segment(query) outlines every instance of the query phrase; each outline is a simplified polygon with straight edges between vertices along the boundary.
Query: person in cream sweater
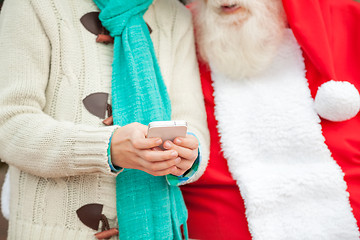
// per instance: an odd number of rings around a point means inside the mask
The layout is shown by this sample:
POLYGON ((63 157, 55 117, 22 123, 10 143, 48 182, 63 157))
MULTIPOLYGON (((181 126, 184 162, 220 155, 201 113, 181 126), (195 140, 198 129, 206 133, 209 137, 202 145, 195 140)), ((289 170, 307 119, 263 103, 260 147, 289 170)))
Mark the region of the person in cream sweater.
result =
MULTIPOLYGON (((10 213, 8 239, 96 239, 95 233, 118 228, 119 221, 116 206, 117 198, 131 197, 132 192, 116 193, 116 178, 125 174, 127 169, 137 169, 162 179, 169 174, 178 181, 167 181, 161 192, 198 179, 205 170, 208 156, 208 133, 194 45, 191 15, 180 2, 173 0, 155 0, 145 9, 143 18, 148 28, 157 60, 171 103, 171 119, 187 120, 189 124, 188 131, 196 136, 188 135, 177 142, 169 142, 165 151, 154 151, 150 149, 162 143, 157 139, 145 139, 146 126, 137 122, 124 126, 112 125, 111 109, 112 99, 112 64, 114 52, 113 38, 99 20, 99 1, 82 0, 5 0, 0 17, 0 159, 10 165, 10 213), (100 219, 90 228, 86 221, 99 216, 82 217, 79 210, 92 204, 100 206, 100 219)), ((121 239, 127 239, 121 228, 134 229, 133 216, 128 216, 128 223, 119 228, 121 239)), ((161 233, 164 239, 177 239, 177 230, 161 233)), ((148 236, 134 235, 132 239, 159 239, 157 235, 148 236)), ((172 222, 162 224, 178 227, 175 223, 178 219, 171 212, 172 222)), ((152 222, 146 222, 146 227, 151 228, 157 224, 155 216, 152 222)), ((186 209, 176 204, 177 211, 181 210, 186 219, 186 209)), ((148 221, 141 214, 136 221, 148 221)), ((118 239, 115 233, 110 239, 118 239)))

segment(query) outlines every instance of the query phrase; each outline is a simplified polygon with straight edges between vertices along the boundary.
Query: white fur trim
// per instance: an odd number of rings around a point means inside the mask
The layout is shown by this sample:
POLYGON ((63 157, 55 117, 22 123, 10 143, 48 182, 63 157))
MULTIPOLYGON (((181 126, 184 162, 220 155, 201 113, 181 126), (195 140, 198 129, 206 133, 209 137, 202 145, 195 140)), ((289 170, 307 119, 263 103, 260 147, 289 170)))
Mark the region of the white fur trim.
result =
POLYGON ((314 240, 337 240, 341 239, 352 240, 359 240, 359 231, 349 202, 347 188, 341 169, 332 158, 330 152, 324 142, 321 130, 320 120, 313 107, 313 102, 305 75, 305 69, 300 49, 290 30, 286 35, 286 39, 271 67, 260 76, 249 79, 230 80, 220 74, 213 72, 212 77, 214 82, 215 112, 221 137, 221 144, 231 172, 239 187, 245 203, 250 232, 254 240, 301 240, 305 239, 314 240))
POLYGON ((358 91, 352 83, 346 82, 334 81, 332 80, 321 85, 318 90, 315 99, 315 108, 318 114, 323 118, 332 121, 338 122, 348 120, 356 116, 360 109, 360 96, 358 91))
POLYGON ((9 170, 8 170, 5 176, 5 179, 2 187, 1 198, 1 210, 3 215, 5 219, 9 220, 10 212, 10 177, 9 170))

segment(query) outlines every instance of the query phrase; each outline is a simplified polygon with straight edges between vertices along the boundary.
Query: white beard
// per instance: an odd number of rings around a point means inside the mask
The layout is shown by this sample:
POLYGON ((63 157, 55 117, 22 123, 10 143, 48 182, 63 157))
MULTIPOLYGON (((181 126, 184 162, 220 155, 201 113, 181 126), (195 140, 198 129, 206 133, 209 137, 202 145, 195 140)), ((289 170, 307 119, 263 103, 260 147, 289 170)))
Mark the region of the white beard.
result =
MULTIPOLYGON (((269 65, 282 41, 284 32, 286 25, 285 14, 280 1, 274 1, 252 0, 241 4, 249 11, 248 17, 238 14, 233 14, 229 16, 220 15, 216 11, 216 7, 211 5, 210 1, 207 3, 200 1, 195 7, 195 21, 197 42, 200 56, 204 61, 210 63, 212 69, 226 75, 228 77, 234 79, 250 77, 258 74, 265 70, 269 65)), ((215 5, 219 6, 222 0, 217 0, 215 5)), ((232 2, 241 2, 236 0, 232 2)))

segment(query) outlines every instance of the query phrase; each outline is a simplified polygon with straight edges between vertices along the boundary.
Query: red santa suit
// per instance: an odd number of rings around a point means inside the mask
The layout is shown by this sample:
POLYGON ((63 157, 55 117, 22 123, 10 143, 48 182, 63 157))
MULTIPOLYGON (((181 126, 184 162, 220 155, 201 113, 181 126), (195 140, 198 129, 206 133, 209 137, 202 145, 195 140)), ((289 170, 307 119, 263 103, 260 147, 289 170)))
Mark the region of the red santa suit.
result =
POLYGON ((200 68, 211 139, 211 150, 208 168, 202 178, 197 182, 182 188, 189 211, 189 228, 190 238, 201 239, 264 239, 268 240, 291 239, 359 239, 360 207, 360 114, 358 114, 360 99, 356 89, 360 89, 360 34, 357 26, 360 21, 360 4, 350 0, 337 1, 333 0, 321 1, 305 0, 299 1, 283 0, 285 10, 292 30, 287 30, 284 42, 270 67, 259 76, 233 81, 214 69, 209 70, 205 65, 200 64, 200 68))

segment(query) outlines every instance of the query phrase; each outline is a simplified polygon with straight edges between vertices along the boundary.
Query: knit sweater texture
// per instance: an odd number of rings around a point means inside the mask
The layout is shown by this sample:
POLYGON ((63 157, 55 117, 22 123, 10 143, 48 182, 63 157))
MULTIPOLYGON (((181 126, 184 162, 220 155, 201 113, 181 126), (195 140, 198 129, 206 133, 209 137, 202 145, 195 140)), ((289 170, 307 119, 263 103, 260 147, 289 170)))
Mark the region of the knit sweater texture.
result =
MULTIPOLYGON (((107 127, 102 124, 102 119, 90 113, 83 105, 83 99, 93 93, 101 92, 111 94, 111 66, 114 46, 95 42, 96 36, 85 29, 79 19, 88 12, 99 11, 92 0, 5 0, 0 18, 0 158, 10 165, 11 199, 8 239, 95 239, 93 230, 81 223, 76 214, 77 209, 88 203, 104 204, 103 213, 109 219, 110 227, 116 227, 115 175, 109 169, 107 153, 108 143, 114 127, 107 127)), ((208 135, 204 108, 193 42, 193 32, 190 15, 184 7, 175 0, 156 0, 145 14, 144 19, 152 30, 151 36, 164 80, 167 86, 172 104, 172 119, 183 119, 189 121, 189 130, 197 135, 201 143, 202 162, 197 173, 188 182, 195 181, 204 171, 208 157, 208 135)))

